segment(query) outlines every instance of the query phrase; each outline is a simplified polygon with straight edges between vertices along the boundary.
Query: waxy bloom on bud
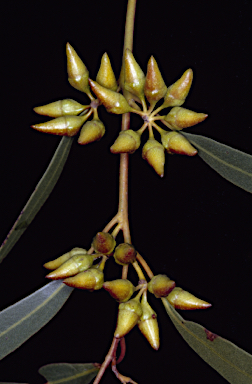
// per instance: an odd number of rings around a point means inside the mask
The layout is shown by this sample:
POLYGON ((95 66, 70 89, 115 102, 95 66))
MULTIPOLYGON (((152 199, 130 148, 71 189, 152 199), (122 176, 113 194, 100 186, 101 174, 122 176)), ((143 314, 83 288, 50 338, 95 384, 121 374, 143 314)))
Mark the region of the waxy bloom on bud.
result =
POLYGON ((80 272, 84 271, 88 269, 92 266, 93 262, 93 256, 86 254, 82 254, 84 255, 77 255, 73 256, 68 260, 64 262, 61 266, 46 276, 47 278, 56 280, 57 279, 62 279, 71 276, 73 276, 80 272))
POLYGON ((69 286, 81 289, 90 290, 88 291, 98 290, 102 288, 104 281, 104 276, 103 272, 99 269, 95 267, 93 267, 83 272, 81 272, 74 276, 66 279, 62 282, 69 286))
POLYGON ((133 245, 126 243, 120 243, 116 248, 113 255, 115 260, 117 264, 122 265, 127 265, 134 262, 136 259, 137 252, 133 246, 133 245))
POLYGON ((150 104, 158 102, 160 99, 164 97, 167 91, 167 88, 165 84, 159 69, 156 61, 152 55, 148 62, 147 69, 146 80, 144 88, 144 92, 146 97, 150 104))
POLYGON ((190 293, 178 287, 175 287, 171 293, 167 296, 167 298, 169 302, 174 308, 183 310, 187 310, 204 309, 211 307, 211 304, 196 297, 190 293))
POLYGON ((114 237, 109 233, 102 232, 98 232, 94 238, 93 237, 92 247, 94 248, 95 252, 100 253, 104 255, 108 255, 111 254, 115 247, 116 243, 114 237))
POLYGON ((132 111, 132 109, 122 94, 113 91, 102 86, 96 82, 90 79, 89 78, 89 82, 92 90, 97 97, 107 110, 109 112, 116 114, 121 114, 126 113, 132 111))
POLYGON ((125 279, 119 279, 111 281, 107 281, 103 284, 103 288, 110 293, 111 296, 116 300, 120 302, 124 302, 128 301, 134 292, 135 291, 135 287, 134 286, 129 280, 125 279))
POLYGON ((173 153, 190 156, 195 156, 197 153, 197 151, 183 135, 177 132, 173 131, 171 132, 167 132, 163 134, 161 134, 161 140, 163 145, 167 151, 167 152, 171 154, 173 153))
POLYGON ((119 305, 119 310, 118 314, 117 325, 114 335, 117 338, 121 338, 127 334, 138 322, 139 321, 142 314, 143 313, 141 305, 138 299, 135 298, 119 305))
POLYGON ((141 141, 141 137, 139 133, 132 130, 128 130, 124 131, 120 131, 119 135, 113 145, 111 146, 110 151, 115 154, 124 153, 128 153, 132 154, 133 153, 139 148, 141 141))
POLYGON ((71 85, 72 86, 78 90, 79 90, 86 93, 90 93, 89 85, 88 83, 89 73, 86 67, 83 62, 77 54, 73 47, 72 47, 68 42, 66 46, 67 64, 68 80, 71 85))
POLYGON ((76 135, 85 121, 86 121, 87 117, 85 115, 83 116, 71 116, 59 117, 47 122, 33 125, 31 127, 39 131, 52 134, 63 136, 68 136, 70 137, 76 135))
POLYGON ((142 70, 136 61, 132 53, 129 49, 126 49, 124 57, 124 84, 123 89, 124 89, 135 95, 141 99, 144 97, 144 92, 145 76, 142 70))
POLYGON ((70 251, 62 255, 56 259, 52 261, 50 261, 44 264, 44 267, 51 270, 57 269, 59 267, 66 261, 70 259, 72 257, 76 255, 83 255, 87 253, 87 250, 83 249, 84 248, 75 247, 70 251))
POLYGON ((144 335, 152 347, 156 350, 158 350, 160 345, 159 330, 157 319, 157 315, 156 314, 147 301, 147 298, 146 291, 143 295, 141 303, 142 310, 143 312, 141 317, 138 323, 138 326, 143 335, 144 335))
POLYGON ((153 293, 157 298, 165 297, 173 290, 175 286, 175 282, 169 278, 165 275, 160 274, 153 277, 148 284, 148 288, 149 292, 153 293))
POLYGON ((168 114, 164 119, 166 121, 175 129, 177 130, 181 130, 184 128, 190 127, 195 125, 205 120, 208 116, 207 114, 201 113, 197 113, 193 111, 186 109, 182 107, 175 107, 171 109, 171 110, 168 114))
POLYGON ((112 68, 110 60, 106 52, 102 55, 101 64, 96 78, 96 82, 104 87, 109 89, 113 91, 116 91, 118 86, 117 87, 117 82, 112 68))
POLYGON ((93 120, 86 122, 83 126, 80 132, 80 137, 79 135, 78 142, 79 144, 84 145, 101 139, 105 133, 105 127, 103 123, 98 119, 93 119, 93 120))
POLYGON ((47 105, 35 107, 34 110, 37 114, 44 115, 52 117, 58 117, 68 115, 77 115, 83 111, 87 106, 79 104, 79 103, 74 100, 70 99, 63 99, 65 100, 60 100, 47 104, 47 105))
POLYGON ((191 69, 187 69, 184 73, 180 79, 175 82, 175 83, 168 87, 167 92, 164 98, 164 100, 163 107, 180 106, 183 104, 189 92, 192 82, 193 77, 193 73, 191 69))
POLYGON ((165 156, 164 152, 164 148, 162 144, 157 141, 153 138, 150 138, 145 144, 142 150, 142 155, 143 159, 147 160, 148 162, 154 169, 159 176, 163 177, 164 173, 165 156))

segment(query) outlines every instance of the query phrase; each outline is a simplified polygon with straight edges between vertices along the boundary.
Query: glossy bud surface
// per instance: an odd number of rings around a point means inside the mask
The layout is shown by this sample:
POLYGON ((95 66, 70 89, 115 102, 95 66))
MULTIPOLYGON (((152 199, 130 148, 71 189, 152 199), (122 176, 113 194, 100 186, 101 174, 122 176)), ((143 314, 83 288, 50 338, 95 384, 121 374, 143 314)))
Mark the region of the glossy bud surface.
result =
POLYGON ((72 86, 76 89, 86 93, 90 92, 88 81, 89 75, 89 73, 86 67, 83 62, 77 54, 73 47, 68 43, 67 42, 66 48, 67 60, 67 64, 68 80, 71 85, 72 86))
POLYGON ((175 282, 169 279, 166 275, 160 274, 153 277, 148 284, 148 288, 149 292, 153 293, 157 298, 164 297, 165 297, 173 290, 175 286, 175 282))
POLYGON ((174 153, 182 155, 193 156, 197 155, 197 151, 183 135, 177 132, 173 131, 161 135, 161 140, 163 145, 167 151, 167 152, 171 154, 174 153))
POLYGON ((145 76, 142 70, 136 61, 132 53, 129 49, 126 49, 124 59, 125 59, 124 66, 124 86, 123 88, 133 94, 140 98, 144 97, 144 92, 145 76))
POLYGON ((86 122, 81 129, 79 138, 78 139, 78 143, 82 145, 84 145, 101 139, 105 133, 105 127, 103 123, 98 119, 93 119, 93 120, 86 122))
POLYGON ((135 291, 135 287, 134 286, 129 280, 125 279, 119 279, 111 281, 107 281, 103 284, 103 288, 110 293, 111 296, 116 300, 120 302, 124 302, 128 301, 134 292, 135 291))
POLYGON ((87 116, 83 115, 85 116, 71 116, 59 117, 47 122, 33 125, 31 127, 37 130, 42 132, 47 133, 63 136, 68 136, 70 137, 76 135, 85 121, 87 116))
POLYGON ((102 271, 94 267, 91 268, 83 272, 81 272, 74 276, 66 279, 62 282, 69 286, 81 289, 90 290, 88 291, 98 290, 102 288, 104 281, 104 275, 102 271))
POLYGON ((83 249, 84 248, 75 247, 70 251, 62 255, 56 259, 52 261, 50 261, 44 264, 44 267, 51 270, 57 269, 60 266, 66 261, 70 259, 72 256, 77 255, 82 255, 87 253, 87 250, 83 249))
POLYGON ((34 110, 37 114, 44 115, 52 117, 59 117, 67 115, 77 115, 83 111, 87 106, 82 105, 75 101, 76 100, 69 99, 65 99, 63 100, 59 100, 55 102, 53 102, 43 106, 35 107, 34 110))
POLYGON ((175 287, 173 291, 167 296, 167 298, 169 302, 174 308, 183 310, 187 310, 204 309, 211 307, 211 304, 196 297, 190 293, 178 287, 175 287))
POLYGON ((151 103, 155 103, 165 96, 167 89, 159 69, 156 61, 152 55, 148 62, 147 69, 146 79, 144 88, 144 92, 146 97, 150 104, 151 103))
POLYGON ((184 128, 190 127, 195 125, 205 120, 208 116, 207 114, 201 113, 197 113, 193 111, 186 109, 182 107, 174 107, 165 118, 164 120, 168 122, 173 128, 177 130, 181 130, 184 128))
POLYGON ((128 130, 124 131, 120 131, 119 135, 113 145, 111 146, 110 151, 115 154, 124 153, 133 153, 139 148, 141 141, 141 136, 136 132, 132 130, 128 130))
POLYGON ((127 334, 138 322, 139 321, 143 311, 140 302, 136 299, 132 299, 128 301, 119 305, 119 310, 118 314, 117 325, 114 335, 117 338, 121 338, 127 334))
POLYGON ((81 255, 77 255, 73 256, 68 260, 64 262, 61 266, 52 272, 47 275, 46 277, 52 279, 62 279, 71 276, 73 276, 80 272, 84 271, 88 269, 92 266, 93 262, 93 257, 90 255, 85 254, 81 255))
POLYGON ((164 107, 179 106, 183 104, 189 92, 192 82, 193 77, 193 73, 191 69, 187 69, 184 73, 180 79, 170 86, 168 87, 167 92, 164 98, 164 102, 163 105, 164 107))
POLYGON ((143 313, 138 323, 138 326, 143 335, 144 335, 152 347, 153 349, 158 350, 160 345, 159 330, 157 319, 157 315, 156 314, 147 301, 146 294, 144 294, 141 303, 143 313))
POLYGON ((143 159, 147 160, 148 162, 154 169, 159 176, 163 177, 164 173, 164 169, 165 159, 164 149, 163 145, 156 140, 152 138, 151 137, 145 144, 142 151, 142 155, 143 159))
POLYGON ((117 82, 112 68, 110 60, 106 52, 103 55, 101 60, 101 64, 96 78, 96 82, 102 86, 109 89, 113 91, 116 91, 118 86, 117 87, 117 82))

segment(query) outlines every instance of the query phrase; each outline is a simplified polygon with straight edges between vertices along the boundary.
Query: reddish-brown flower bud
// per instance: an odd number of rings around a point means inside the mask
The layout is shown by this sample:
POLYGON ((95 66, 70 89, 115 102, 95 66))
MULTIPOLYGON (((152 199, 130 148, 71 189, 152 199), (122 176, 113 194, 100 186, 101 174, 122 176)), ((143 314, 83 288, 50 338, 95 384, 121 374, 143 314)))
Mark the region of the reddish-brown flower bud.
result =
POLYGON ((159 101, 160 99, 164 97, 167 91, 167 88, 164 82, 156 61, 152 55, 148 62, 146 80, 144 88, 144 92, 146 97, 150 104, 151 103, 155 103, 159 101))
POLYGON ((164 98, 164 100, 163 107, 180 106, 183 104, 189 92, 192 82, 193 77, 193 73, 191 69, 187 69, 184 73, 180 79, 175 82, 175 83, 168 87, 167 92, 164 98))
POLYGON ((152 293, 158 298, 162 297, 166 297, 174 288, 175 286, 175 282, 171 280, 165 275, 160 274, 153 277, 148 284, 148 290, 152 293))
POLYGON ((100 253, 104 255, 108 255, 111 254, 115 247, 116 243, 114 237, 109 233, 102 232, 98 232, 94 238, 93 239, 92 245, 95 250, 95 252, 100 253))
POLYGON ((136 259, 137 252, 133 246, 133 245, 126 243, 122 243, 117 246, 113 255, 117 264, 122 265, 127 265, 134 262, 136 259))

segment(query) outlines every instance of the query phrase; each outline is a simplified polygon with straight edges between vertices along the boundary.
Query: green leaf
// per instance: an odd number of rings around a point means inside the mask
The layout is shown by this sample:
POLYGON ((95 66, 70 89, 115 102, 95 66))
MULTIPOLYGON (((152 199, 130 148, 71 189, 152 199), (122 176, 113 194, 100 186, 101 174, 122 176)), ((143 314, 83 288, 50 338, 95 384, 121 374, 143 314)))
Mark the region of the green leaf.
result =
POLYGON ((15 304, 0 312, 0 360, 16 349, 40 329, 53 318, 69 297, 73 289, 62 283, 62 280, 58 280, 50 283, 15 304))
POLYGON ((44 366, 39 369, 39 373, 49 382, 46 384, 58 384, 62 383, 67 384, 88 384, 97 374, 100 369, 93 364, 77 364, 59 363, 57 364, 49 364, 44 366))
POLYGON ((169 303, 166 298, 162 298, 163 304, 171 320, 184 339, 197 354, 220 374, 231 384, 252 384, 252 356, 229 341, 209 331, 199 324, 189 321, 184 320, 169 303))
POLYGON ((32 221, 39 210, 45 202, 48 197, 53 189, 62 171, 68 156, 71 146, 73 142, 73 137, 67 137, 63 136, 61 140, 48 167, 36 187, 17 219, 3 243, 0 249, 0 262, 4 259, 21 236, 32 221))
POLYGON ((183 134, 198 150, 199 156, 211 167, 223 177, 240 188, 252 193, 252 156, 243 152, 203 136, 191 134, 183 132, 183 134))

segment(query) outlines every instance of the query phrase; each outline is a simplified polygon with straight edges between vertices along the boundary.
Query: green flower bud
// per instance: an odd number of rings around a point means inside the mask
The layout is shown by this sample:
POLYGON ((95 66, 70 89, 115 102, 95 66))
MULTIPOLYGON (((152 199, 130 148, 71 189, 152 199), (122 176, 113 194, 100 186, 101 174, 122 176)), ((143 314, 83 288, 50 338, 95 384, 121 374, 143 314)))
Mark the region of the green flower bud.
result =
POLYGON ((129 49, 126 49, 124 59, 125 60, 124 65, 124 89, 137 96, 141 100, 144 96, 144 90, 145 78, 144 74, 142 70, 136 61, 132 53, 129 49))
POLYGON ((147 160, 149 164, 153 167, 157 174, 161 177, 163 177, 164 173, 165 156, 164 152, 164 148, 162 144, 157 141, 153 138, 150 138, 145 144, 142 150, 142 155, 143 159, 147 160))
POLYGON ((107 281, 103 284, 103 288, 110 293, 111 296, 116 300, 120 302, 124 302, 128 301, 134 292, 135 291, 135 287, 134 286, 129 280, 125 279, 119 279, 111 281, 107 281))
POLYGON ((163 107, 180 106, 183 104, 189 92, 192 82, 193 77, 193 73, 191 69, 187 69, 184 73, 180 79, 175 82, 175 83, 168 87, 167 92, 164 98, 164 100, 163 107))
POLYGON ((175 129, 177 130, 181 130, 184 128, 190 127, 195 125, 205 120, 208 116, 207 114, 201 113, 197 113, 193 111, 180 107, 175 107, 171 109, 171 110, 168 114, 164 119, 166 121, 175 129))
POLYGON ((132 130, 126 130, 120 132, 118 137, 113 145, 111 146, 110 151, 115 154, 122 153, 133 153, 139 148, 141 141, 141 137, 139 133, 132 130))
POLYGON ((152 55, 148 62, 146 80, 144 88, 144 92, 147 99, 151 104, 154 103, 158 102, 160 99, 164 97, 167 91, 167 88, 165 84, 159 69, 156 61, 152 55))
POLYGON ((86 122, 83 126, 81 130, 80 135, 78 141, 78 143, 84 145, 101 139, 105 133, 105 127, 103 123, 98 119, 93 119, 93 120, 86 122))
POLYGON ((138 323, 138 326, 143 335, 144 335, 152 347, 156 350, 158 350, 160 345, 159 333, 159 329, 157 320, 157 316, 156 314, 147 301, 147 298, 146 291, 142 298, 141 305, 143 313, 138 323))
POLYGON ((82 105, 75 101, 76 100, 69 99, 65 99, 63 100, 59 100, 48 104, 43 106, 35 107, 34 110, 37 114, 50 116, 51 117, 59 117, 67 115, 77 115, 89 106, 82 105))
POLYGON ((106 52, 102 56, 100 68, 97 75, 96 80, 97 83, 104 87, 109 89, 113 91, 116 91, 118 86, 117 85, 116 79, 111 65, 110 60, 106 52))
POLYGON ((89 73, 86 67, 72 46, 68 43, 67 42, 66 48, 67 60, 67 64, 68 80, 71 85, 72 86, 78 90, 79 90, 88 94, 90 91, 89 85, 88 83, 89 73))
POLYGON ((182 155, 193 156, 197 155, 197 151, 184 136, 177 132, 173 131, 172 132, 168 132, 164 133, 161 134, 161 140, 163 145, 166 149, 168 153, 172 154, 174 153, 182 155))
POLYGON ((76 135, 85 121, 86 121, 87 117, 85 115, 83 116, 71 116, 59 117, 47 122, 33 125, 31 127, 39 131, 52 134, 63 136, 68 136, 70 137, 76 135))
POLYGON ((204 309, 211 307, 211 304, 196 297, 195 296, 179 287, 175 287, 171 293, 167 296, 167 298, 169 302, 174 308, 183 310, 187 310, 204 309))
POLYGON ((68 260, 64 262, 61 266, 52 272, 47 275, 46 277, 52 279, 62 279, 71 276, 73 276, 80 272, 84 271, 88 269, 92 266, 93 262, 93 256, 85 254, 81 254, 83 255, 77 255, 73 256, 68 260))
POLYGON ((91 268, 83 272, 81 272, 74 276, 66 279, 62 282, 69 286, 81 289, 90 290, 88 291, 98 290, 102 288, 104 281, 104 276, 103 272, 99 269, 94 267, 91 268))
POLYGON ((66 261, 70 259, 72 256, 77 255, 82 255, 87 253, 87 250, 83 249, 84 248, 75 247, 70 251, 64 254, 56 259, 52 261, 50 261, 44 264, 44 267, 51 270, 55 270, 56 269, 60 266, 66 261))
POLYGON ((140 303, 138 299, 135 298, 128 301, 119 305, 119 310, 118 314, 117 325, 114 335, 117 338, 121 338, 127 334, 138 322, 139 321, 143 311, 140 303))

